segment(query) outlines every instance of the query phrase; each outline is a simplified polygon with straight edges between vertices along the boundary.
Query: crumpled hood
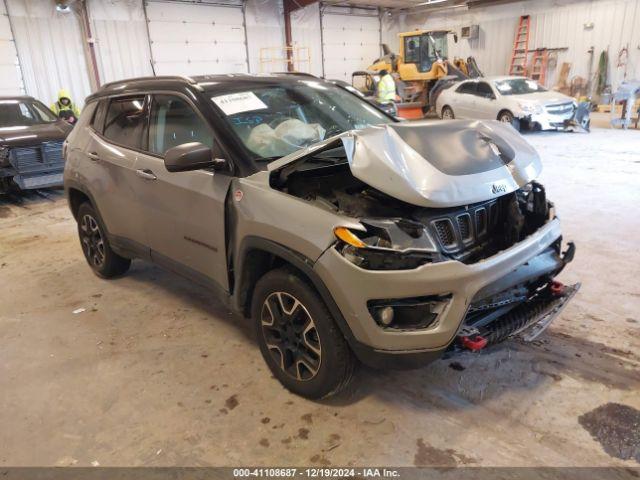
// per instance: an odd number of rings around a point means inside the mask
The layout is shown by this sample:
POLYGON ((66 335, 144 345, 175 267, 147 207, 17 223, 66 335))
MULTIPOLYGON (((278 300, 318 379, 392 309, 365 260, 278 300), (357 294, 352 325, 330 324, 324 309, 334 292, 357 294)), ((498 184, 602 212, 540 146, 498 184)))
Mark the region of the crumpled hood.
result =
POLYGON ((558 104, 563 103, 574 102, 574 98, 555 91, 543 91, 541 92, 535 92, 527 94, 513 95, 513 98, 520 100, 531 102, 538 102, 546 105, 549 104, 558 104))
MULTIPOLYGON (((490 199, 515 191, 533 180, 540 174, 542 167, 538 154, 512 126, 497 121, 454 120, 450 121, 425 121, 389 124, 348 132, 338 137, 344 145, 352 174, 358 179, 388 195, 414 205, 439 208, 466 205, 490 199)), ((270 165, 269 170, 279 169, 335 142, 337 138, 329 140, 292 154, 270 165)))

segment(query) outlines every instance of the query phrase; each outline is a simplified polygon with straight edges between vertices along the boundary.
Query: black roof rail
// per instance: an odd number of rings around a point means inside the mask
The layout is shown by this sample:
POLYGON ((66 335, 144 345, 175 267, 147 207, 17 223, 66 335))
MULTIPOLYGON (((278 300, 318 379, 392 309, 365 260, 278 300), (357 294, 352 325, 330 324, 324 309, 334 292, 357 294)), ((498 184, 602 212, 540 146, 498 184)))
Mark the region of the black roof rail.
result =
POLYGON ((270 74, 275 75, 293 75, 304 76, 316 78, 321 78, 313 74, 305 72, 293 72, 285 71, 283 72, 273 72, 270 74))
POLYGON ((138 77, 123 79, 115 81, 110 82, 102 85, 99 89, 106 89, 122 84, 128 83, 148 81, 155 80, 161 80, 169 81, 173 80, 186 82, 192 84, 198 83, 192 78, 188 76, 172 75, 167 75, 165 76, 154 76, 138 77))

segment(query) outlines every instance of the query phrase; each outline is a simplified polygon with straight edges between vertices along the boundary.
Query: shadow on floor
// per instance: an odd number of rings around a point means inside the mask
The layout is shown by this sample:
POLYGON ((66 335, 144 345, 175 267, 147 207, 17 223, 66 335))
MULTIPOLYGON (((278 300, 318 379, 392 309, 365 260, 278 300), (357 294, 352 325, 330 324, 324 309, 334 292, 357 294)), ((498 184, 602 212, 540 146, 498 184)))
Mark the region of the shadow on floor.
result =
POLYGON ((0 219, 16 216, 16 210, 23 208, 29 209, 33 205, 46 202, 54 202, 64 198, 64 190, 61 188, 52 188, 54 189, 30 190, 21 191, 19 190, 13 190, 5 194, 0 194, 0 219))

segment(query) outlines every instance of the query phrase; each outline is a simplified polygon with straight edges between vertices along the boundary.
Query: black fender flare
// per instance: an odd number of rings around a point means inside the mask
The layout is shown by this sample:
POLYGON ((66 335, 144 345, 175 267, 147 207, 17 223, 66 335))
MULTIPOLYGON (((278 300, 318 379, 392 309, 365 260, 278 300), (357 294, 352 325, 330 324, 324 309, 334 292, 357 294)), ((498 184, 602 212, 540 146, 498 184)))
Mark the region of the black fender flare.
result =
POLYGON ((235 270, 239 275, 235 283, 233 295, 233 308, 243 313, 245 300, 242 285, 248 280, 244 277, 244 268, 248 253, 252 250, 260 250, 271 254, 284 260, 302 273, 312 284, 326 305, 344 336, 352 347, 357 343, 349 326, 327 287, 313 268, 314 262, 303 255, 279 243, 261 237, 249 236, 242 240, 236 256, 235 270))

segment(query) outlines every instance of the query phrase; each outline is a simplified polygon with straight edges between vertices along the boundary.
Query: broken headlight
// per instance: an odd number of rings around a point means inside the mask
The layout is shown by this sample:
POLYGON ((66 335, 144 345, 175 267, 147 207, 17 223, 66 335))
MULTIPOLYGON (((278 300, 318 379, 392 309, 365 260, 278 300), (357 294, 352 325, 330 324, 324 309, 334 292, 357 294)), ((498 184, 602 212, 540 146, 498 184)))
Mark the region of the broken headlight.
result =
POLYGON ((365 231, 351 230, 344 227, 338 227, 333 230, 338 240, 336 249, 350 262, 364 269, 373 270, 406 270, 416 268, 426 263, 436 261, 441 257, 433 242, 422 224, 400 219, 402 220, 362 220, 365 231))
POLYGON ((539 114, 543 113, 543 109, 541 105, 536 103, 532 103, 518 102, 519 107, 521 108, 523 112, 530 114, 539 114))

